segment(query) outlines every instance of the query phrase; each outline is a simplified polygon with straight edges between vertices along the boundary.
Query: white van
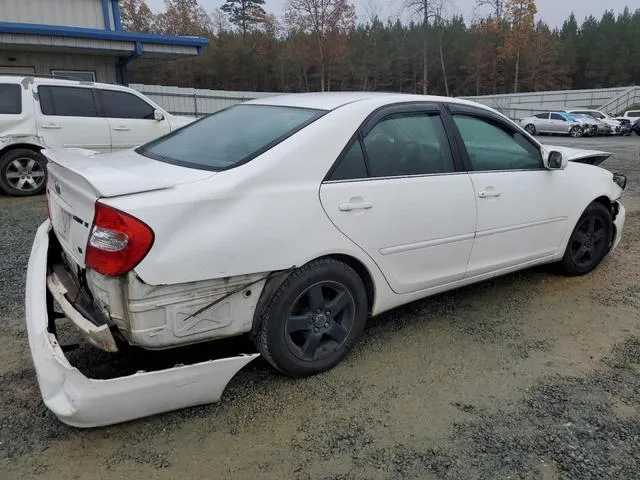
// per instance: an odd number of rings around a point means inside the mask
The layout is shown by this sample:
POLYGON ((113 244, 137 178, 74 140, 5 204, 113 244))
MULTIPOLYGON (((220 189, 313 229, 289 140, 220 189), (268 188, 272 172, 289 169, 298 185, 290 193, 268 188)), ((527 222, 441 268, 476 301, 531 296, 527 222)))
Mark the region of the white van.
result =
POLYGON ((105 153, 138 146, 192 122, 196 118, 173 116, 137 91, 123 86, 34 76, 0 76, 0 189, 9 195, 24 196, 41 193, 45 187, 46 159, 39 153, 42 148, 79 148, 105 153))

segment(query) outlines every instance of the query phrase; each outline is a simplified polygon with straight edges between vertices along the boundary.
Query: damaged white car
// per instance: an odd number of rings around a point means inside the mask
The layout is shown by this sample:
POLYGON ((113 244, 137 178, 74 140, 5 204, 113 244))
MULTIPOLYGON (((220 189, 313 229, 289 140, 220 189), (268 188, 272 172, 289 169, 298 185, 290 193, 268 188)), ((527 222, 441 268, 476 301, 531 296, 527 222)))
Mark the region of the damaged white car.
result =
POLYGON ((44 402, 64 423, 84 427, 104 425, 179 408, 218 400, 230 377, 259 354, 283 374, 296 377, 322 372, 338 364, 354 346, 368 317, 430 295, 538 264, 557 262, 569 276, 591 272, 620 241, 626 210, 619 202, 627 178, 594 166, 610 154, 543 146, 514 123, 485 106, 450 98, 364 93, 277 95, 228 108, 136 149, 90 159, 68 151, 44 150, 50 162, 47 188, 49 219, 38 229, 29 264, 26 299, 26 313, 30 345, 44 402), (54 303, 96 347, 115 353, 123 344, 150 349, 166 349, 232 336, 249 335, 260 352, 106 380, 89 379, 67 361, 56 339, 54 303))

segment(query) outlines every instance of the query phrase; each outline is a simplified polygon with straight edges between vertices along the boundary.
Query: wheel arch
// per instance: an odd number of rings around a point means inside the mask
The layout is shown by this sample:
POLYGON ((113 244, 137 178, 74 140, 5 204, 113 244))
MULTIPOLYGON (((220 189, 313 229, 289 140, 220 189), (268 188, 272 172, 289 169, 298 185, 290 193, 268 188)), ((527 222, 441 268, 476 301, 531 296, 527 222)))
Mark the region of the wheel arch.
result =
POLYGON ((38 153, 46 147, 33 143, 28 143, 22 142, 20 143, 13 143, 6 146, 0 149, 0 158, 11 151, 19 149, 26 149, 31 150, 38 153))
MULTIPOLYGON (((334 259, 347 265, 355 271, 364 284, 367 296, 367 301, 368 313, 371 314, 374 305, 376 289, 374 281, 371 273, 367 267, 358 259, 353 256, 345 254, 328 254, 312 259, 308 263, 319 260, 328 259, 334 259)), ((258 333, 260 325, 260 314, 262 310, 268 303, 277 290, 294 268, 275 273, 267 280, 255 309, 251 333, 252 337, 258 333)))

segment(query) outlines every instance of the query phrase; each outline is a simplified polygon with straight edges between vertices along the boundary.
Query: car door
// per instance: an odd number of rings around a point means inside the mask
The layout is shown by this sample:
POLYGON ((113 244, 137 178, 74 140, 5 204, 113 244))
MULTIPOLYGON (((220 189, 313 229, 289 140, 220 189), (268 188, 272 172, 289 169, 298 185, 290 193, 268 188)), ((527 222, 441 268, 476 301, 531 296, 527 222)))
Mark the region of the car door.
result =
POLYGON ((170 132, 170 125, 167 119, 155 120, 154 115, 155 107, 136 95, 125 91, 104 89, 96 89, 95 92, 99 102, 100 112, 107 120, 110 127, 112 148, 114 151, 136 147, 170 132))
POLYGON ((439 109, 436 105, 393 107, 378 113, 362 126, 320 188, 320 196, 323 207, 335 226, 372 258, 380 268, 394 291, 398 293, 410 293, 463 279, 473 243, 476 217, 474 192, 469 175, 462 171, 462 164, 456 166, 439 109))
POLYGON ((557 113, 550 113, 550 123, 553 133, 564 134, 568 133, 568 126, 566 118, 557 113))
POLYGON ((37 132, 48 147, 85 148, 103 153, 111 151, 111 140, 107 120, 98 116, 95 99, 92 88, 80 86, 38 85, 37 90, 40 109, 36 113, 36 124, 37 132))
POLYGON ((549 133, 550 130, 549 113, 542 113, 534 115, 535 121, 534 125, 535 125, 537 132, 542 133, 549 133))
POLYGON ((540 148, 504 119, 490 112, 468 107, 453 106, 451 110, 466 164, 469 170, 476 197, 477 209, 477 226, 475 240, 468 267, 467 276, 471 277, 519 265, 547 260, 556 254, 569 227, 568 222, 569 189, 566 171, 544 169, 540 148))

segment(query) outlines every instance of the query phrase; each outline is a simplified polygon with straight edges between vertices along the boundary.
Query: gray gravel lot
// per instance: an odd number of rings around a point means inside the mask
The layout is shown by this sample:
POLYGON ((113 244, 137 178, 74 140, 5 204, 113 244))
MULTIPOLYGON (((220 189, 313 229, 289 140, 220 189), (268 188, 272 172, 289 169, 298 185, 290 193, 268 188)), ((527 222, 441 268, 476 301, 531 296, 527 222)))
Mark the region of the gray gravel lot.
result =
MULTIPOLYGON (((0 315, 0 478, 147 478, 446 479, 640 479, 640 175, 640 137, 586 139, 540 138, 545 143, 611 151, 616 154, 602 166, 627 175, 630 181, 625 201, 629 214, 624 239, 618 250, 593 274, 573 280, 556 275, 551 267, 530 270, 420 301, 371 320, 354 354, 336 369, 315 377, 294 381, 280 376, 259 359, 234 378, 220 404, 193 408, 103 429, 79 430, 62 425, 43 406, 31 365, 23 317, 24 276, 33 233, 45 216, 44 198, 0 198, 0 264, 2 273, 0 315)), ((173 361, 173 356, 115 358, 84 345, 68 356, 83 370, 104 376, 135 370, 142 362, 173 361)), ((197 354, 221 355, 220 349, 251 348, 240 342, 202 346, 197 354)))

